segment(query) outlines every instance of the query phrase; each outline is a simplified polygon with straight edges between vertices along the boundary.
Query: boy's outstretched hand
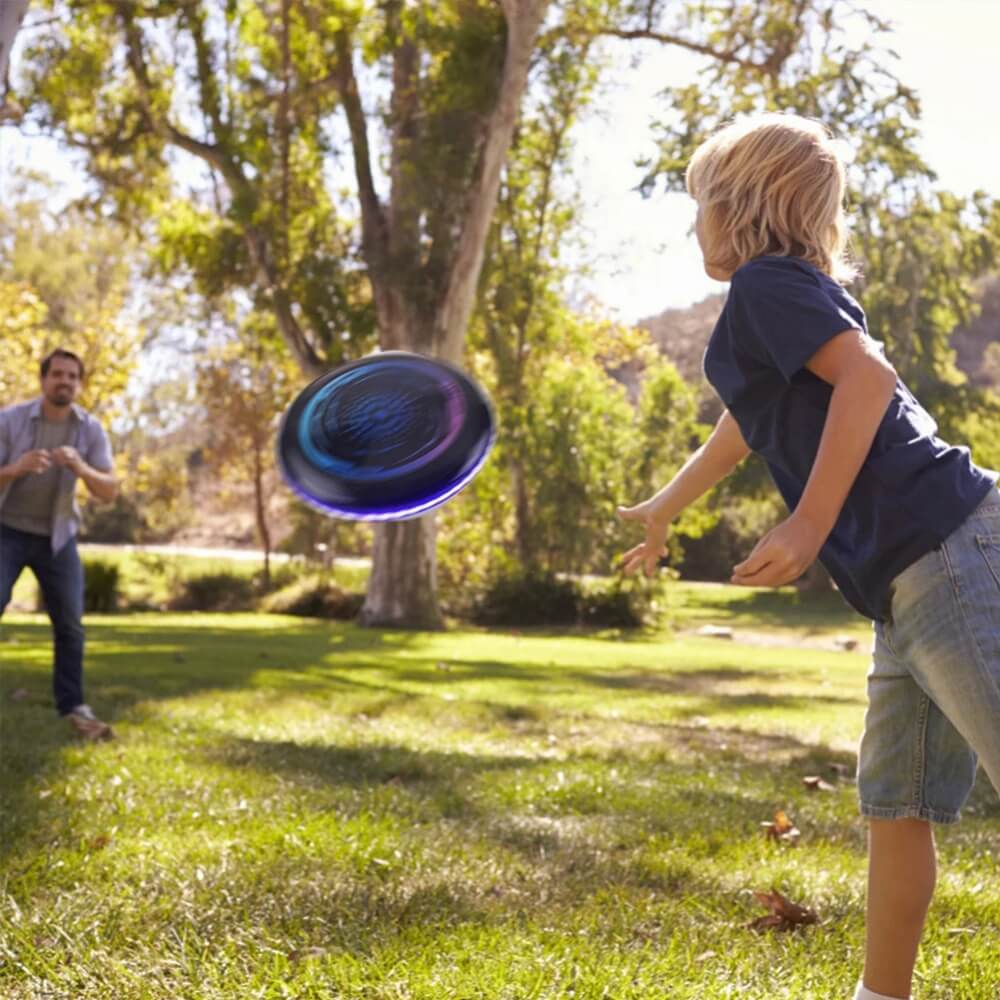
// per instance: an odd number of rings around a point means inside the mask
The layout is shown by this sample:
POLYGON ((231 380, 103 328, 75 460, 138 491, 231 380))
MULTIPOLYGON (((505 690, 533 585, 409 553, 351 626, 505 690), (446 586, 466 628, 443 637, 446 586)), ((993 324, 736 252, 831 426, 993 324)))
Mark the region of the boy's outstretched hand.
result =
POLYGON ((649 500, 632 507, 617 506, 617 515, 624 520, 638 521, 645 526, 646 536, 643 542, 624 553, 621 560, 621 565, 625 573, 629 574, 642 564, 646 576, 651 578, 656 568, 660 557, 666 554, 665 543, 670 522, 657 517, 657 510, 649 500))
POLYGON ((804 517, 793 514, 762 537, 746 559, 734 567, 731 583, 750 586, 778 587, 798 579, 816 559, 826 537, 816 525, 804 517))

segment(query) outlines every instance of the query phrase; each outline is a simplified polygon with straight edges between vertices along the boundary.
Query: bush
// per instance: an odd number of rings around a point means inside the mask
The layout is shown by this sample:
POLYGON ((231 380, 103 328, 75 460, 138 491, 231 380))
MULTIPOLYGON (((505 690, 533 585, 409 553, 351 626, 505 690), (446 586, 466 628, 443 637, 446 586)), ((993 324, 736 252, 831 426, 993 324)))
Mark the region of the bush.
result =
POLYGON ((580 619, 582 624, 610 628, 638 628, 645 624, 651 613, 657 610, 650 587, 635 580, 626 580, 616 577, 610 585, 592 589, 581 594, 580 603, 580 619))
POLYGON ((120 571, 117 563, 104 561, 85 561, 84 566, 84 612, 89 613, 108 613, 117 610, 119 598, 120 571))
POLYGON ((270 613, 343 620, 352 620, 357 616, 364 601, 364 595, 343 590, 325 578, 316 575, 302 578, 269 595, 261 602, 260 610, 270 613))
POLYGON ((581 594, 577 584, 570 580, 562 580, 550 574, 520 570, 496 579, 488 586, 473 612, 473 619, 481 624, 514 626, 551 625, 571 625, 579 623, 581 594))
POLYGON ((179 592, 172 597, 168 605, 172 610, 191 611, 229 611, 252 610, 254 605, 254 582, 246 576, 227 572, 220 572, 192 577, 181 581, 179 592))

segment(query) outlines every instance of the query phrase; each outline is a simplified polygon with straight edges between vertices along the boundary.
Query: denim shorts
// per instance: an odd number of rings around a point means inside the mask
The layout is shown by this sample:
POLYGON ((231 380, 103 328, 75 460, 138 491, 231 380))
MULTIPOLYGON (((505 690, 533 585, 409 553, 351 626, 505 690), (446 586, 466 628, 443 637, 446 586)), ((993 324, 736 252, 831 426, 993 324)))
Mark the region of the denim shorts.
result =
POLYGON ((890 613, 888 622, 875 622, 872 662, 868 675, 868 707, 859 750, 858 787, 861 814, 876 818, 917 818, 938 823, 955 823, 974 783, 978 761, 1000 794, 1000 493, 995 488, 944 542, 901 572, 890 585, 890 613))

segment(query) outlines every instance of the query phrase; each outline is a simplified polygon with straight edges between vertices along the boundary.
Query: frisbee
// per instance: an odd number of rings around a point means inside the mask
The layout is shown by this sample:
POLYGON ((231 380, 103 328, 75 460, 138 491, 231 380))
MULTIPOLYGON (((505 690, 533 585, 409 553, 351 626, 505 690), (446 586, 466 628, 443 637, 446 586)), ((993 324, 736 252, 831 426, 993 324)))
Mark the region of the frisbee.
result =
POLYGON ((351 362, 317 378, 300 393, 283 416, 277 438, 278 465, 287 484, 307 504, 331 516, 360 520, 402 520, 422 515, 450 500, 469 483, 486 459, 496 436, 493 409, 484 391, 460 369, 441 360, 403 351, 386 351, 351 362))

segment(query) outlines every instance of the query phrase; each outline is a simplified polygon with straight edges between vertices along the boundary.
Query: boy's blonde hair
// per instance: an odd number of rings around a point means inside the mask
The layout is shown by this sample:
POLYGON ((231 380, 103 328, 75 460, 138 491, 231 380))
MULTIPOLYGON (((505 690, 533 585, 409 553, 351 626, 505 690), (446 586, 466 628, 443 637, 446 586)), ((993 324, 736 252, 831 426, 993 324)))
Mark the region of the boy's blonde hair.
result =
POLYGON ((846 255, 847 235, 843 203, 846 181, 843 161, 829 132, 819 121, 788 113, 764 113, 732 123, 718 131, 696 149, 686 171, 686 188, 702 209, 705 262, 729 273, 751 259, 765 254, 801 257, 837 280, 847 284, 858 272, 846 255))

